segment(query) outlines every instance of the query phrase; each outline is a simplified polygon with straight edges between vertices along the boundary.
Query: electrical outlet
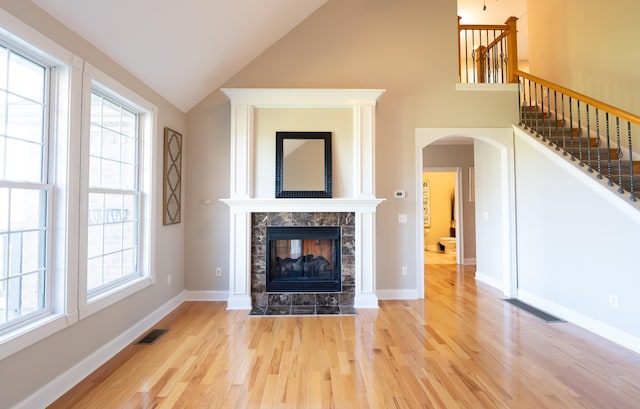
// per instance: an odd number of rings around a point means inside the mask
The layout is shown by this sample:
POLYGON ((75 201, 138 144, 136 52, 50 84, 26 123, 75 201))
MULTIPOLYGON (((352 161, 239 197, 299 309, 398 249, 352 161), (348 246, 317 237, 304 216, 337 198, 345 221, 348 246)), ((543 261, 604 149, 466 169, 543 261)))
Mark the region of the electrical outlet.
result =
POLYGON ((219 267, 217 267, 215 271, 215 273, 217 277, 221 277, 222 273, 222 269, 219 267))
POLYGON ((407 266, 402 266, 401 270, 401 274, 404 276, 405 276, 409 273, 408 272, 407 266))
POLYGON ((609 296, 609 300, 610 308, 616 309, 617 307, 618 309, 618 299, 617 295, 613 294, 610 294, 609 296))
POLYGON ((172 282, 172 277, 169 273, 169 275, 167 275, 167 285, 170 286, 172 282))

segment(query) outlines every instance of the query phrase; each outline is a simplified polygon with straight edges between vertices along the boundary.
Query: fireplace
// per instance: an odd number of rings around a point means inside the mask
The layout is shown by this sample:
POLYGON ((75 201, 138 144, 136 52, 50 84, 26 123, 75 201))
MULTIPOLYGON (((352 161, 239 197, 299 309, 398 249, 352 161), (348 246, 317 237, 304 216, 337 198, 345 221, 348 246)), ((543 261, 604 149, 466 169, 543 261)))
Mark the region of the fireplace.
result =
POLYGON ((299 227, 267 227, 266 276, 266 292, 341 292, 340 241, 341 234, 339 226, 301 226, 299 227))
POLYGON ((267 312, 278 304, 289 306, 292 314, 295 306, 304 306, 313 303, 316 313, 325 306, 337 306, 341 309, 378 308, 375 262, 376 208, 384 199, 375 197, 375 106, 385 90, 323 89, 227 89, 221 91, 230 98, 231 108, 230 163, 231 167, 229 197, 221 200, 230 207, 229 232, 229 288, 227 308, 267 312), (266 292, 266 230, 267 220, 270 226, 313 225, 341 226, 341 288, 339 292, 266 292), (339 172, 335 174, 332 198, 299 198, 287 199, 275 198, 273 194, 275 167, 270 152, 274 150, 273 139, 261 127, 283 114, 293 121, 300 131, 315 131, 320 128, 340 135, 332 152, 339 172), (297 109, 311 110, 311 116, 303 115, 299 120, 287 111, 297 109), (271 119, 265 121, 256 121, 257 113, 271 119), (350 120, 344 118, 348 109, 350 120))

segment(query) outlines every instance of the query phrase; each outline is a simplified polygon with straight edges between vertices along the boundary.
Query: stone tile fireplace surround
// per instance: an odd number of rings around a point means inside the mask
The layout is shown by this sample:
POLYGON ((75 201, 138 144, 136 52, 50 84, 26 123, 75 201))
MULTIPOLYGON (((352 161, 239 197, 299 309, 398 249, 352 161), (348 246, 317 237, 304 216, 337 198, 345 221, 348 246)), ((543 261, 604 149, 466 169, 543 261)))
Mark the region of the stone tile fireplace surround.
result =
POLYGON ((285 212, 265 213, 257 212, 252 214, 251 241, 251 281, 252 315, 343 314, 355 314, 354 304, 355 286, 355 215, 351 212, 285 212), (267 293, 265 284, 266 278, 266 253, 267 249, 266 234, 267 227, 275 226, 339 226, 341 230, 341 292, 297 292, 267 293))
POLYGON ((231 152, 230 197, 222 200, 230 209, 229 241, 230 245, 229 270, 229 294, 227 308, 251 310, 255 313, 267 310, 269 305, 285 304, 290 311, 293 306, 315 305, 315 309, 342 307, 342 313, 353 313, 356 308, 378 308, 378 300, 375 291, 375 214, 377 206, 384 200, 375 197, 375 104, 385 90, 278 89, 222 89, 231 101, 231 152), (256 172, 275 172, 271 169, 254 169, 255 141, 254 118, 255 110, 260 108, 302 108, 306 109, 347 108, 352 111, 352 157, 343 166, 349 167, 349 190, 339 197, 318 199, 277 199, 273 197, 255 197, 254 182, 256 172), (314 294, 313 305, 309 294, 267 294, 264 290, 264 255, 265 249, 263 228, 272 220, 279 220, 283 223, 334 223, 328 219, 338 221, 342 228, 342 292, 314 294))

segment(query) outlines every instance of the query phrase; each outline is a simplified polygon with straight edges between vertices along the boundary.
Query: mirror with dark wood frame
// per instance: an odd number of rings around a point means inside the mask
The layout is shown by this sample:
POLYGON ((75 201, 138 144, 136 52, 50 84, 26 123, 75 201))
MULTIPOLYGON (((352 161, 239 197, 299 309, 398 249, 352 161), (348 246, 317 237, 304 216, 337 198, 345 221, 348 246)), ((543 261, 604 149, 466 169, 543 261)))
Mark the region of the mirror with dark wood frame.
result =
POLYGON ((276 198, 332 198, 332 190, 331 132, 276 132, 276 198))

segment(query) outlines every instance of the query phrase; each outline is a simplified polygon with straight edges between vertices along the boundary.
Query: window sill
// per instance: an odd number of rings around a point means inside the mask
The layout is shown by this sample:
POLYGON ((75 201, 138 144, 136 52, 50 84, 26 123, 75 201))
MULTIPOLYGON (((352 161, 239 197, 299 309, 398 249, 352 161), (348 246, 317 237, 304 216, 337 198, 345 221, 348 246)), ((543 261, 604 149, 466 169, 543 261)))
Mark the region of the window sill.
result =
POLYGON ((87 304, 80 308, 80 319, 83 319, 126 298, 139 291, 153 284, 155 280, 151 277, 145 276, 134 279, 114 288, 99 294, 87 300, 87 304))
POLYGON ((64 314, 52 313, 20 326, 13 330, 0 335, 0 360, 1 360, 46 338, 78 321, 77 314, 64 314))

